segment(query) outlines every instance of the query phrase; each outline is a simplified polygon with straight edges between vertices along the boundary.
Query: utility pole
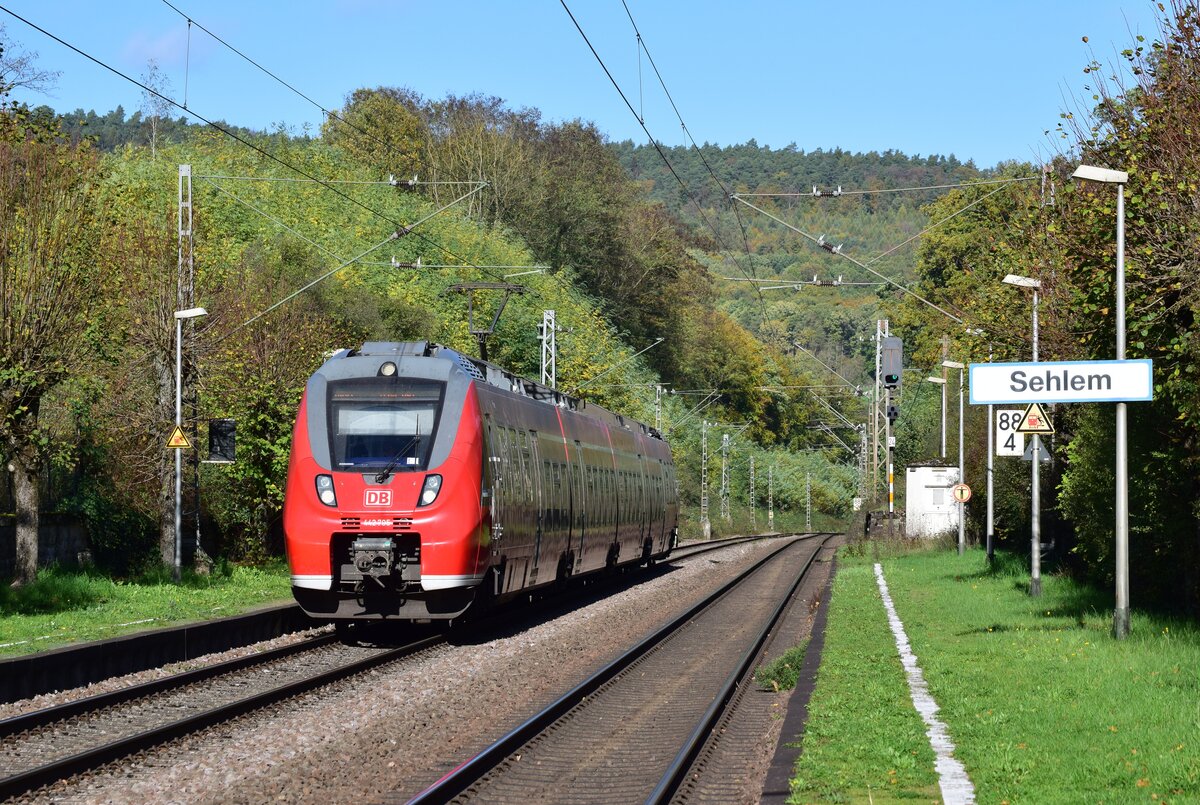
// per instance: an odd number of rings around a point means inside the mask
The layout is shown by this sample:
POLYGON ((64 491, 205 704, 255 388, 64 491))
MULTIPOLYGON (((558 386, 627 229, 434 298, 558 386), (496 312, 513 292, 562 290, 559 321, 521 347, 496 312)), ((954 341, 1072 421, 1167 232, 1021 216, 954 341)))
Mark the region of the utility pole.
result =
POLYGON ((540 329, 541 353, 541 384, 552 389, 556 389, 556 334, 557 330, 555 310, 544 310, 542 323, 540 329))
POLYGON ((749 491, 752 526, 752 531, 757 534, 756 513, 755 468, 755 458, 752 454, 749 459, 749 491))
POLYGON ((728 452, 730 440, 728 433, 722 435, 721 485, 720 494, 721 516, 728 524, 731 520, 729 493, 728 460, 728 452))
POLYGON ((711 539, 711 524, 709 518, 709 506, 708 457, 708 439, 707 434, 709 422, 702 420, 702 455, 701 478, 700 519, 703 539, 707 540, 711 539))
POLYGON ((773 493, 773 464, 768 471, 768 530, 773 533, 774 529, 773 493))
MULTIPOLYGON (((892 433, 892 418, 885 416, 886 430, 887 460, 886 471, 888 490, 888 527, 889 539, 893 537, 894 519, 894 483, 893 466, 894 448, 895 442, 892 433)), ((892 409, 892 389, 886 389, 887 410, 892 409)))
POLYGON ((805 531, 812 531, 811 518, 812 501, 811 496, 811 473, 806 472, 806 520, 805 531))
MULTIPOLYGON (((994 404, 987 405, 988 413, 988 420, 987 425, 988 435, 987 450, 988 454, 987 463, 986 478, 987 492, 986 532, 986 554, 988 566, 992 566, 994 562, 994 549, 993 545, 994 533, 994 460, 995 450, 994 446, 993 415, 994 404)), ((988 362, 991 363, 993 359, 992 347, 989 342, 989 351, 988 362)))

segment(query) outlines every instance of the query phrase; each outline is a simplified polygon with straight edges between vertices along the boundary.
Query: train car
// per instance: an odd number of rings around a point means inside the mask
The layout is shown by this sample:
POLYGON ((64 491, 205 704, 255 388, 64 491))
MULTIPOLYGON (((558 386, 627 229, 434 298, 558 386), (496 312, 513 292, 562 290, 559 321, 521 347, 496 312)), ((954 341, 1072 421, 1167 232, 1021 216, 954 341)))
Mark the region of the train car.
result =
POLYGON ((296 420, 284 502, 284 530, 295 598, 310 616, 342 622, 385 619, 420 621, 455 619, 481 601, 501 601, 578 575, 666 558, 677 539, 678 500, 671 451, 655 429, 514 375, 494 365, 429 342, 367 342, 360 349, 338 351, 308 380, 296 420))

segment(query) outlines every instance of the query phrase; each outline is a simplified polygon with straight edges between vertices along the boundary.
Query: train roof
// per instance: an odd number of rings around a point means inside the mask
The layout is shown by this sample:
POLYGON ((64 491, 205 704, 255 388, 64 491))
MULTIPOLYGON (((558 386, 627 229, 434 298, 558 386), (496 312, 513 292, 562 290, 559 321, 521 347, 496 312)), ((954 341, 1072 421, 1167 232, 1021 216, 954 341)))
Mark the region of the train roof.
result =
POLYGON ((658 430, 637 420, 610 411, 600 406, 588 403, 585 399, 573 396, 512 373, 495 364, 472 357, 445 346, 430 341, 398 342, 365 342, 359 349, 344 350, 333 357, 427 357, 453 361, 464 372, 477 380, 510 393, 544 404, 553 405, 573 411, 582 412, 587 408, 587 415, 606 421, 628 430, 639 430, 650 437, 666 441, 658 430))

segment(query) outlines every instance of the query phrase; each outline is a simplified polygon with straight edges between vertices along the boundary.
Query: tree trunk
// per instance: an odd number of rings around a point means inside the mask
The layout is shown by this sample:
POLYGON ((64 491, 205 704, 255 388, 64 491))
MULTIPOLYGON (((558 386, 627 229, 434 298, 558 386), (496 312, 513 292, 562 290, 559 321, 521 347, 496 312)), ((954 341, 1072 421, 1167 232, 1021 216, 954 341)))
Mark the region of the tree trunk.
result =
MULTIPOLYGON (((164 567, 173 568, 175 552, 175 525, 174 470, 175 450, 162 449, 159 453, 160 481, 158 500, 159 540, 160 556, 164 567)), ((157 395, 155 404, 161 421, 174 423, 174 367, 171 341, 162 345, 162 350, 154 361, 154 367, 157 395)), ((173 335, 173 327, 169 330, 173 335)))
POLYGON ((36 472, 29 469, 18 455, 10 458, 8 466, 13 476, 13 490, 16 516, 15 529, 16 553, 16 583, 21 584, 32 583, 36 578, 38 563, 39 537, 39 490, 36 472))

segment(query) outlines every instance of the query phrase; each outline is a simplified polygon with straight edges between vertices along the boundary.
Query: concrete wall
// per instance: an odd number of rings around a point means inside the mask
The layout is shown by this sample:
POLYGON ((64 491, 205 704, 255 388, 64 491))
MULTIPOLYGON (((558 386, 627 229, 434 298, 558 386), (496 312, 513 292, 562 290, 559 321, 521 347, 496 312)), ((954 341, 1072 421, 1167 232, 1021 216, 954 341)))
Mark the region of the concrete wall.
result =
MULTIPOLYGON (((74 566, 88 549, 86 530, 73 516, 42 513, 39 519, 39 568, 55 563, 74 566)), ((13 576, 15 568, 16 549, 14 520, 12 516, 0 516, 0 578, 13 576)))

